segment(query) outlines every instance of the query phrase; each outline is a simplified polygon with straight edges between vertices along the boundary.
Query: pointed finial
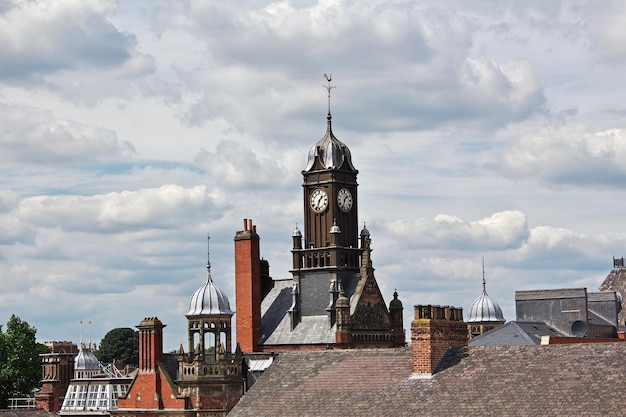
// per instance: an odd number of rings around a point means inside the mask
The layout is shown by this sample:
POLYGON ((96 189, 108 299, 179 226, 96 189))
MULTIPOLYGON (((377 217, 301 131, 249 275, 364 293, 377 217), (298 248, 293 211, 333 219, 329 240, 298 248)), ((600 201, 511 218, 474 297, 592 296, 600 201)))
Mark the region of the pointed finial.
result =
POLYGON ((328 85, 323 87, 327 89, 328 93, 328 114, 330 118, 331 110, 331 104, 330 106, 331 100, 331 90, 332 88, 336 88, 336 86, 331 85, 332 78, 332 74, 327 75, 325 72, 324 76, 328 83, 328 85))
POLYGON ((207 272, 208 276, 207 277, 207 281, 210 281, 211 279, 211 275, 210 271, 211 267, 210 260, 210 236, 211 235, 207 234, 207 272))
POLYGON ((91 324, 92 324, 91 320, 87 323, 89 323, 89 348, 90 350, 92 345, 91 328, 91 324))
POLYGON ((83 343, 83 339, 82 326, 83 322, 84 321, 80 320, 80 339, 79 344, 80 342, 80 347, 82 350, 83 343))
POLYGON ((483 292, 486 292, 486 287, 485 272, 484 261, 484 257, 482 257, 482 262, 483 280, 483 292))

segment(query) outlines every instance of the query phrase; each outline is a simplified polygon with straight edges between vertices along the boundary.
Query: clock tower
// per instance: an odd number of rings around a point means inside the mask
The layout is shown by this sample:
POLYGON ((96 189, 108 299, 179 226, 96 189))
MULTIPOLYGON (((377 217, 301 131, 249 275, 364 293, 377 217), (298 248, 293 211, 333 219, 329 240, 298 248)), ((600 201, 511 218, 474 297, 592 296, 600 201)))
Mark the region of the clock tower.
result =
POLYGON ((293 301, 290 313, 292 317, 292 328, 298 324, 303 316, 328 314, 330 327, 335 323, 335 303, 343 287, 351 294, 357 282, 361 264, 362 248, 359 247, 357 177, 358 171, 353 165, 349 148, 334 136, 332 129, 332 117, 330 111, 330 77, 326 77, 328 82, 329 108, 327 119, 327 129, 325 135, 311 147, 308 154, 306 168, 302 171, 303 183, 304 234, 298 229, 293 233, 293 266, 292 273, 294 278, 293 301))
POLYGON ((235 242, 238 342, 249 350, 261 352, 278 352, 286 350, 368 347, 386 348, 404 346, 403 307, 395 292, 388 309, 374 274, 370 232, 364 227, 359 232, 357 169, 353 166, 350 149, 333 134, 330 108, 331 76, 326 76, 329 102, 326 133, 309 150, 305 167, 302 172, 303 229, 296 227, 292 235, 292 266, 290 279, 274 279, 260 272, 259 237, 253 224, 244 220, 244 230, 236 233, 235 242), (261 291, 265 282, 269 291, 261 291), (252 330, 239 332, 239 328, 252 330))

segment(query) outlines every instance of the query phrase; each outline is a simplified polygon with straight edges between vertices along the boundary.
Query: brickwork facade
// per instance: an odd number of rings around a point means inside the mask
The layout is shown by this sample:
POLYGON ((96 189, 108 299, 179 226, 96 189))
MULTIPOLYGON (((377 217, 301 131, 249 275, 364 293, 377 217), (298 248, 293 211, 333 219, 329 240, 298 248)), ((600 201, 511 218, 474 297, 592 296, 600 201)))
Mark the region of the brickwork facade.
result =
POLYGON ((243 352, 257 352, 261 350, 258 344, 261 337, 261 271, 259 237, 251 219, 244 219, 244 230, 236 232, 234 240, 235 268, 236 308, 236 339, 243 352))
POLYGON ((412 356, 412 366, 414 374, 432 374, 448 349, 466 347, 468 343, 467 326, 463 319, 463 313, 461 308, 426 305, 416 305, 414 319, 411 324, 412 356))
POLYGON ((53 412, 57 412, 61 409, 62 401, 70 382, 74 374, 74 359, 78 352, 78 346, 71 342, 59 342, 55 341, 45 343, 50 350, 50 353, 40 355, 42 362, 42 372, 41 391, 35 395, 35 399, 37 408, 53 412))

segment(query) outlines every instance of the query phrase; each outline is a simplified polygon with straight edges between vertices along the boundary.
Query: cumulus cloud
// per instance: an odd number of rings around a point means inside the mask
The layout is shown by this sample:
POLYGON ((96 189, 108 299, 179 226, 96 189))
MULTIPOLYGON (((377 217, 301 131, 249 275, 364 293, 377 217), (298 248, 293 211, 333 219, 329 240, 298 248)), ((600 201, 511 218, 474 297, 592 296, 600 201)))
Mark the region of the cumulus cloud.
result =
POLYGON ((260 151, 249 148, 245 148, 238 142, 231 140, 223 140, 218 143, 213 153, 203 148, 195 158, 196 164, 208 172, 221 187, 238 187, 253 188, 261 186, 266 187, 270 185, 279 186, 291 182, 283 163, 291 164, 291 160, 286 155, 293 154, 289 152, 285 155, 274 158, 267 156, 262 156, 260 151))
POLYGON ((262 8, 235 7, 219 2, 174 3, 157 15, 156 24, 160 31, 188 30, 206 44, 209 51, 206 65, 179 70, 196 97, 184 115, 190 123, 201 124, 214 117, 223 117, 244 130, 264 131, 275 126, 274 121, 287 114, 295 121, 274 133, 284 141, 298 130, 297 119, 323 105, 322 74, 327 71, 334 73, 339 89, 335 96, 336 107, 349 106, 355 110, 342 119, 343 125, 357 131, 418 129, 462 121, 471 125, 501 125, 520 120, 542 110, 545 100, 542 81, 530 62, 521 58, 499 61, 481 56, 471 59, 469 52, 472 45, 471 29, 475 24, 468 15, 450 12, 446 5, 437 6, 416 4, 343 1, 337 2, 320 1, 312 4, 298 5, 288 2, 274 2, 262 8), (263 124, 248 118, 248 113, 262 114, 263 124), (376 113, 378 117, 362 118, 356 114, 376 113), (332 62, 332 69, 319 67, 324 62, 332 62), (314 81, 317 87, 314 94, 310 86, 314 81), (283 78, 287 68, 290 77, 283 78))
POLYGON ((111 67, 124 64, 131 56, 135 41, 133 36, 119 31, 107 19, 107 14, 112 11, 112 3, 99 1, 62 2, 47 0, 26 1, 16 0, 0 16, 0 53, 2 60, 0 67, 0 78, 7 80, 24 80, 44 77, 48 74, 63 70, 91 67, 111 67))
POLYGON ((626 48, 623 47, 626 42, 626 6, 623 2, 615 1, 610 1, 597 4, 594 2, 592 7, 589 11, 589 17, 585 22, 591 42, 592 52, 599 61, 610 63, 618 63, 622 64, 626 63, 626 48))
POLYGON ((118 140, 117 135, 111 130, 86 125, 73 121, 57 119, 49 112, 30 107, 0 102, 0 161, 5 164, 26 164, 49 165, 71 163, 93 162, 104 158, 125 157, 135 153, 133 146, 130 142, 118 140))
POLYGON ((201 216, 215 204, 205 186, 198 186, 187 188, 175 185, 164 185, 156 189, 143 189, 135 191, 124 191, 92 196, 38 196, 26 198, 21 201, 18 208, 20 219, 39 226, 57 227, 67 231, 88 231, 111 232, 130 229, 179 227, 181 223, 201 216))
POLYGON ((532 113, 538 111, 545 102, 542 83, 540 78, 528 61, 510 61, 500 64, 485 58, 480 59, 467 59, 461 68, 459 81, 462 91, 466 92, 468 96, 466 114, 485 118, 490 113, 494 116, 493 124, 504 117, 510 120, 523 120, 532 113))
POLYGON ((626 233, 581 234, 568 229, 550 226, 538 226, 531 229, 528 239, 517 251, 511 253, 510 261, 525 269, 542 268, 549 269, 558 268, 583 270, 595 268, 594 259, 606 259, 607 266, 612 256, 619 257, 619 252, 626 244, 626 233))
POLYGON ((466 222, 455 216, 440 214, 430 221, 422 219, 408 219, 391 222, 387 227, 390 233, 396 238, 414 248, 439 248, 458 249, 462 248, 483 249, 505 249, 520 246, 528 236, 528 227, 525 215, 518 211, 503 211, 477 221, 466 222))
POLYGON ((19 200, 18 194, 10 190, 4 189, 0 189, 0 213, 7 212, 12 210, 17 207, 19 200))
POLYGON ((581 127, 564 127, 543 128, 514 141, 499 154, 497 169, 503 174, 516 179, 530 179, 546 184, 576 186, 597 186, 623 188, 626 186, 626 168, 623 162, 626 157, 626 133, 619 128, 593 132, 581 127))

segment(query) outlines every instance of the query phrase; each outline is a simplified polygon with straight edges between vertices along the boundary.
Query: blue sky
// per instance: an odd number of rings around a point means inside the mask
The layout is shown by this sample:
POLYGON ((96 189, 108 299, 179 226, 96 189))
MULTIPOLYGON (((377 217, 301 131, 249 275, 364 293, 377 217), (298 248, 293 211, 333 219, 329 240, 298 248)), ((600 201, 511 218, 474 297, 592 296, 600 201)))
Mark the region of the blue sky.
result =
POLYGON ((211 233, 212 276, 234 302, 233 237, 245 218, 252 218, 262 239, 260 248, 274 278, 288 277, 292 230, 302 222, 301 174, 309 147, 324 135, 327 104, 323 73, 333 74, 333 131, 350 148, 359 176, 359 218, 371 230, 377 281, 388 302, 396 288, 404 305, 407 328, 414 303, 468 307, 480 294, 484 256, 488 293, 500 303, 508 320, 514 319, 514 290, 571 287, 597 288, 612 266, 611 258, 624 256, 626 234, 621 229, 626 211, 625 125, 626 5, 616 1, 296 1, 51 1, 0 0, 0 280, 0 323, 15 314, 37 327, 40 340, 79 340, 79 320, 90 321, 95 343, 111 328, 133 326, 146 316, 158 316, 166 325, 165 345, 169 350, 186 343, 185 315, 191 295, 206 277, 206 234, 211 233))

